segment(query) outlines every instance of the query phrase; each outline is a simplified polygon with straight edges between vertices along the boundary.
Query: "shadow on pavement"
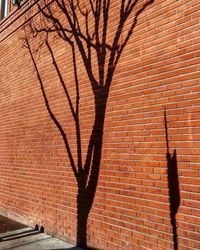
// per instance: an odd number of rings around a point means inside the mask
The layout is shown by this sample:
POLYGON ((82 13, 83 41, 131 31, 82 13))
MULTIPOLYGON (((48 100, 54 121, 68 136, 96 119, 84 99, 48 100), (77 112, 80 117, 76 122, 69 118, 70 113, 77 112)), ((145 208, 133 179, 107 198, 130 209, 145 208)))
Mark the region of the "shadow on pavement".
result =
POLYGON ((13 231, 19 229, 26 228, 26 226, 20 223, 13 220, 6 218, 8 217, 2 216, 0 214, 0 233, 5 233, 9 231, 13 231))

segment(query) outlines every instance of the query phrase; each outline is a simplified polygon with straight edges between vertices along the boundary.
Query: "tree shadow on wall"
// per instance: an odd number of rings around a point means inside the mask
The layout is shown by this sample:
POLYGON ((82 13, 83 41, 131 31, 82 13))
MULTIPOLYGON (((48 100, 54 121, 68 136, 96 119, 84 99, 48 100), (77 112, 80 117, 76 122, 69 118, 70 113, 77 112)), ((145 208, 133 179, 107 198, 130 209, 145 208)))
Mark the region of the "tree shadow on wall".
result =
POLYGON ((94 199, 98 181, 102 151, 102 146, 104 125, 106 109, 110 88, 116 68, 123 51, 132 35, 138 21, 139 16, 154 0, 141 1, 137 0, 133 1, 131 0, 121 1, 115 8, 115 20, 118 13, 117 25, 115 24, 116 29, 113 34, 112 39, 108 38, 108 32, 113 27, 109 20, 112 0, 69 0, 71 1, 59 0, 51 1, 45 0, 36 3, 38 10, 38 18, 36 22, 31 16, 27 18, 23 37, 24 45, 28 50, 32 60, 37 76, 48 114, 60 133, 64 142, 67 154, 78 186, 77 203, 77 245, 82 247, 87 248, 87 224, 88 218, 94 199), (33 49, 34 40, 43 37, 39 45, 45 47, 52 61, 55 73, 65 94, 66 100, 74 122, 76 141, 76 155, 71 148, 67 134, 52 108, 36 58, 39 49, 33 49), (77 59, 78 55, 82 60, 83 64, 89 80, 89 84, 93 93, 95 116, 92 130, 86 152, 85 160, 83 160, 83 150, 82 135, 80 123, 80 76, 78 72, 78 64, 77 59), (67 51, 71 54, 74 79, 76 100, 73 102, 66 83, 62 74, 62 69, 59 65, 54 53, 55 45, 51 39, 53 36, 62 40, 67 47, 67 51))
POLYGON ((166 140, 167 150, 166 157, 167 161, 167 165, 168 171, 167 170, 168 178, 169 200, 170 202, 170 216, 172 229, 173 237, 173 242, 174 250, 178 250, 178 238, 176 220, 176 215, 178 211, 178 209, 180 205, 180 196, 179 183, 178 176, 177 161, 177 157, 176 150, 175 148, 173 153, 172 155, 169 151, 169 143, 168 134, 167 119, 166 110, 164 111, 165 123, 166 140))

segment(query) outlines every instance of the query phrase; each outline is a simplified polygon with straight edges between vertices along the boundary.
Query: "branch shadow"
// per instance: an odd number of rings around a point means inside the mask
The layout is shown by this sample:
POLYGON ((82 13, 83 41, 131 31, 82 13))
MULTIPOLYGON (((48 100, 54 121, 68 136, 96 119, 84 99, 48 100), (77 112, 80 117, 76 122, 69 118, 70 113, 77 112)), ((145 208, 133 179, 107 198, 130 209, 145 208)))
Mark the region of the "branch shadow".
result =
POLYGON ((140 14, 155 0, 147 0, 141 5, 138 0, 133 1, 129 0, 120 2, 119 7, 119 17, 112 43, 108 43, 107 39, 108 35, 109 15, 111 7, 111 0, 88 0, 88 5, 83 7, 80 0, 73 1, 55 0, 54 2, 57 9, 63 14, 65 21, 61 21, 52 8, 50 3, 46 0, 37 3, 38 11, 40 14, 40 23, 35 24, 31 19, 24 28, 23 42, 29 53, 36 72, 37 77, 43 97, 46 108, 50 118, 57 128, 63 140, 65 147, 77 184, 78 189, 77 200, 77 246, 89 249, 87 242, 87 226, 89 214, 93 204, 98 183, 102 153, 104 128, 106 109, 110 88, 118 62, 136 26, 140 14), (69 143, 67 132, 64 129, 61 123, 54 113, 51 107, 50 102, 45 89, 44 82, 35 58, 37 51, 32 49, 31 41, 40 36, 40 34, 44 34, 43 41, 39 44, 45 47, 49 54, 56 75, 65 94, 66 100, 74 121, 76 140, 76 146, 77 158, 76 161, 69 143), (95 115, 93 126, 89 140, 85 160, 83 162, 82 143, 82 132, 80 128, 80 89, 77 57, 77 53, 81 57, 93 94, 95 115), (72 62, 76 95, 76 100, 73 104, 70 94, 58 63, 54 54, 54 46, 48 37, 55 35, 69 46, 72 56, 72 62), (122 40, 122 33, 126 24, 131 17, 132 22, 128 30, 122 40), (93 65, 93 52, 96 56, 98 73, 96 75, 93 65), (89 21, 92 18, 95 24, 91 30, 89 21), (80 17, 84 22, 84 28, 81 27, 80 17), (135 10, 134 17, 131 16, 135 10))
POLYGON ((178 176, 177 159, 177 155, 176 150, 175 148, 172 155, 169 151, 168 128, 167 125, 167 119, 166 110, 164 111, 165 125, 166 140, 167 148, 166 158, 167 160, 167 165, 168 185, 169 192, 170 210, 170 216, 172 229, 173 237, 173 248, 174 250, 178 250, 178 236, 177 232, 176 215, 178 211, 178 209, 180 205, 180 197, 179 180, 178 176))

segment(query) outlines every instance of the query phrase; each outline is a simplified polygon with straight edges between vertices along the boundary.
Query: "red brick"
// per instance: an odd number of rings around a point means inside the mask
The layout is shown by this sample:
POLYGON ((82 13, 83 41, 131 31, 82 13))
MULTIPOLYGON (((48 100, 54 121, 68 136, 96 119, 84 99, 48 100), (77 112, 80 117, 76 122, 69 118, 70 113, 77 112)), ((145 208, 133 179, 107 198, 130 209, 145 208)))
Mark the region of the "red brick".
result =
MULTIPOLYGON (((172 226, 170 222, 170 206, 167 161, 167 154, 173 155, 175 148, 177 155, 177 166, 180 194, 180 204, 176 217, 179 249, 199 249, 200 216, 199 209, 199 193, 200 177, 199 172, 200 134, 199 63, 199 14, 200 4, 198 0, 173 1, 158 0, 146 9, 139 17, 134 31, 121 56, 111 84, 105 117, 103 145, 98 185, 89 217, 87 234, 88 246, 99 249, 173 249, 172 226), (169 153, 167 149, 164 110, 166 110, 169 153)), ((47 112, 35 69, 27 49, 22 44, 24 19, 38 11, 36 5, 26 12, 26 4, 19 10, 12 6, 9 17, 0 22, 0 50, 1 54, 0 75, 1 130, 0 135, 1 149, 0 153, 1 171, 0 213, 5 213, 15 219, 31 226, 38 224, 43 225, 47 232, 76 244, 77 192, 77 183, 72 170, 62 138, 47 112)), ((53 59, 44 44, 35 55, 38 68, 45 86, 50 106, 67 134, 74 160, 77 161, 75 127, 72 115, 53 63, 53 59)), ((80 86, 80 125, 83 161, 85 161, 88 144, 95 118, 94 97, 86 71, 76 45, 77 68, 80 86)), ((72 60, 71 50, 62 39, 49 34, 49 40, 74 107, 76 99, 76 91, 72 60)), ((111 0, 107 39, 110 46, 117 27, 120 1, 111 0)), ((129 19, 123 30, 120 45, 124 40, 133 19, 129 19)), ((30 41, 35 51, 43 38, 39 35, 30 41)), ((94 75, 98 79, 97 59, 94 54, 92 64, 94 75)), ((80 18, 80 26, 85 30, 85 18, 80 18)), ((89 18, 89 28, 94 27, 94 18, 89 18)), ((64 23, 64 17, 60 13, 59 20, 64 23)), ((38 23, 38 14, 32 18, 38 23)), ((87 1, 81 0, 82 8, 87 1)), ((140 6, 145 1, 139 1, 140 6)))

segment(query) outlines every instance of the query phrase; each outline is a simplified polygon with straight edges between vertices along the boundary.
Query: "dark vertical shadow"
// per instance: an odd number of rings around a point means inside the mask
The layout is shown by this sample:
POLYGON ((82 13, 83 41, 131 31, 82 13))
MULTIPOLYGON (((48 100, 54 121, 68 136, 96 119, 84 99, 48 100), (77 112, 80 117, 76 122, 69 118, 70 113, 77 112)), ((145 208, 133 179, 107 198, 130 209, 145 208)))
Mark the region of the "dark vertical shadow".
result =
POLYGON ((111 7, 111 0, 88 0, 88 5, 86 9, 82 9, 80 5, 80 0, 75 1, 69 1, 67 5, 65 1, 55 0, 56 7, 60 10, 65 18, 65 22, 62 22, 55 14, 47 0, 43 0, 42 5, 37 4, 42 22, 35 28, 31 18, 28 19, 24 34, 24 45, 28 50, 33 63, 48 114, 58 130, 64 142, 69 161, 76 180, 78 189, 77 200, 77 245, 89 249, 87 245, 87 225, 90 212, 95 197, 99 176, 102 153, 102 146, 106 109, 110 88, 116 68, 123 51, 127 44, 136 26, 139 15, 155 0, 146 0, 140 8, 136 8, 134 17, 130 17, 139 1, 128 0, 119 2, 119 19, 113 36, 113 40, 108 44, 108 26, 109 14, 111 7), (65 131, 53 111, 50 104, 40 72, 35 59, 34 51, 31 46, 31 40, 35 39, 40 33, 45 34, 45 40, 41 44, 46 47, 51 59, 61 87, 65 94, 66 100, 73 118, 75 129, 77 161, 75 159, 68 140, 67 131, 65 131), (89 81, 94 98, 94 103, 95 117, 86 152, 86 160, 83 162, 82 151, 82 145, 80 125, 79 104, 80 97, 79 88, 80 88, 78 70, 78 65, 76 57, 77 53, 81 56, 89 81), (53 52, 53 46, 48 38, 54 33, 65 42, 71 51, 76 97, 75 103, 73 103, 60 69, 53 52), (123 36, 123 40, 121 35, 126 26, 128 18, 132 18, 132 22, 128 31, 123 36), (90 25, 89 21, 92 17, 94 21, 94 26, 92 30, 89 29, 90 25), (96 54, 97 66, 93 65, 92 54, 96 54), (83 28, 79 25, 84 21, 83 28), (50 25, 46 27, 47 22, 50 25), (96 67, 98 74, 94 73, 96 72, 96 67))
POLYGON ((179 183, 178 176, 177 161, 177 157, 176 150, 175 148, 173 154, 169 153, 169 145, 168 134, 167 119, 166 110, 164 111, 165 123, 166 140, 167 148, 166 158, 167 160, 167 164, 168 172, 167 170, 168 178, 169 197, 170 203, 170 216, 172 229, 173 237, 173 242, 174 250, 178 250, 178 237, 177 233, 176 216, 180 203, 180 196, 179 183))

